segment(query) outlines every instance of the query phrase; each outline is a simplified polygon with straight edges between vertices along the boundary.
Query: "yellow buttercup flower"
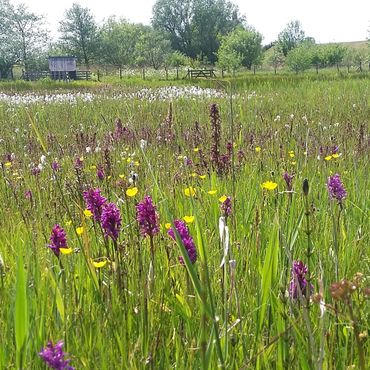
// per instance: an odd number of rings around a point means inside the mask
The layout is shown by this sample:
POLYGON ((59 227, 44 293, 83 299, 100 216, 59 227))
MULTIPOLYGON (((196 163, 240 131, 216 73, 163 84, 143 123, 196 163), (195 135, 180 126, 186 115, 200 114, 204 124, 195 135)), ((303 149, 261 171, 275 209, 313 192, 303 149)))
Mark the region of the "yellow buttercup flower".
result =
POLYGON ((226 201, 227 197, 228 196, 224 195, 219 198, 219 202, 224 203, 226 201))
POLYGON ((255 152, 257 152, 257 153, 261 151, 261 147, 257 146, 256 148, 255 146, 255 152))
POLYGON ((215 195, 217 192, 217 190, 209 190, 207 193, 210 195, 215 195))
POLYGON ((138 192, 138 188, 136 187, 132 187, 134 188, 130 188, 126 190, 126 195, 129 197, 134 197, 138 192))
POLYGON ((120 174, 119 177, 120 179, 124 179, 125 177, 125 175, 124 174, 120 174))
POLYGON ((97 168, 96 165, 92 165, 88 168, 90 168, 90 170, 95 170, 97 168))
POLYGON ((330 161, 333 157, 330 155, 328 157, 327 155, 324 159, 327 161, 330 161))
POLYGON ((71 254, 73 251, 73 249, 71 248, 61 248, 59 249, 62 254, 65 255, 71 254))
POLYGON ((196 177, 198 176, 197 173, 192 173, 191 176, 195 178, 196 177))
POLYGON ((187 224, 193 223, 195 218, 194 216, 184 216, 183 219, 187 224))
POLYGON ((93 213, 89 210, 87 209, 86 208, 83 212, 85 216, 85 217, 89 218, 92 217, 93 213))
POLYGON ((288 153, 291 158, 294 158, 295 156, 295 155, 294 151, 289 151, 288 153))
POLYGON ((195 152, 199 152, 199 148, 197 147, 192 150, 195 152))
POLYGON ((339 158, 340 154, 336 153, 334 153, 333 155, 332 153, 332 158, 336 158, 334 159, 339 158))
POLYGON ((82 227, 78 227, 76 228, 76 232, 78 235, 82 235, 84 231, 84 228, 82 227))
POLYGON ((5 165, 5 167, 9 167, 8 168, 12 166, 12 162, 6 162, 5 165))
POLYGON ((171 223, 165 223, 165 227, 167 230, 171 228, 171 223))
POLYGON ((185 196, 192 197, 194 197, 196 194, 196 189, 194 187, 190 186, 190 187, 184 189, 184 192, 185 196))
POLYGON ((266 181, 268 182, 265 182, 260 186, 264 189, 266 189, 270 191, 275 190, 278 185, 277 183, 270 181, 266 181))
POLYGON ((95 262, 97 261, 92 261, 93 266, 97 269, 103 268, 107 263, 107 260, 102 260, 104 261, 95 262))
POLYGON ((206 175, 199 175, 199 178, 203 180, 204 179, 206 179, 206 175))

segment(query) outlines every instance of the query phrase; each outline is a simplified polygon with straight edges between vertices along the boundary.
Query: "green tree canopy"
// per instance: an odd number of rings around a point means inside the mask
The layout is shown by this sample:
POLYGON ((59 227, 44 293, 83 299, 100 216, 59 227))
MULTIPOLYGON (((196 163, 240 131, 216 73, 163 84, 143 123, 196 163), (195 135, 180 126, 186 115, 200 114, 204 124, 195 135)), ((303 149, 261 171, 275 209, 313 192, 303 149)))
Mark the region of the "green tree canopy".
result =
POLYGON ((100 31, 99 54, 99 59, 100 61, 109 65, 115 66, 121 69, 125 66, 132 66, 135 62, 137 44, 139 43, 140 38, 146 29, 144 25, 130 23, 123 19, 118 20, 111 16, 105 23, 100 31))
POLYGON ((36 58, 44 48, 47 40, 47 33, 44 26, 44 18, 40 16, 28 11, 27 7, 23 4, 14 7, 8 0, 0 0, 0 70, 2 75, 6 75, 16 62, 23 64, 26 71, 28 70, 32 62, 32 59, 36 58))
POLYGON ((254 63, 254 65, 259 64, 262 56, 262 34, 251 28, 247 28, 239 27, 226 36, 222 38, 221 45, 217 55, 218 55, 219 65, 223 68, 235 71, 240 66, 244 66, 250 69, 254 63))
POLYGON ((87 67, 89 66, 96 55, 98 48, 98 28, 95 20, 89 8, 83 8, 80 4, 74 3, 71 8, 65 12, 64 19, 60 21, 59 28, 61 35, 60 41, 62 46, 65 51, 74 55, 82 60, 87 67))
POLYGON ((216 53, 220 45, 220 36, 226 35, 239 25, 244 24, 244 18, 239 15, 238 7, 229 1, 223 0, 157 0, 153 8, 153 14, 152 23, 154 28, 168 33, 172 48, 179 51, 192 58, 206 59, 213 64, 216 59, 216 53))
POLYGON ((279 33, 277 45, 280 52, 285 56, 287 56, 288 52, 297 46, 301 43, 306 40, 305 32, 301 28, 301 23, 297 20, 288 23, 286 27, 283 31, 279 33))

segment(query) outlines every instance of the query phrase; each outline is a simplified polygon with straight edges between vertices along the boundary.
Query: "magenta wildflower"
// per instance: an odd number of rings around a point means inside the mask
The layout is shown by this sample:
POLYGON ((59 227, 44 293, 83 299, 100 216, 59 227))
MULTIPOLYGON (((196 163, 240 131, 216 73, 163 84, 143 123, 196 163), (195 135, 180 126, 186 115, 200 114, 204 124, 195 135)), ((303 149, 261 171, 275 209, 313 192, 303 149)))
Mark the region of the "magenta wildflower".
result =
POLYGON ((50 242, 51 242, 48 246, 54 253, 58 258, 60 253, 60 248, 67 248, 66 234, 64 229, 59 225, 55 224, 52 230, 52 232, 50 238, 50 242))
POLYGON ((154 205, 150 196, 145 196, 142 202, 138 203, 136 207, 136 218, 138 223, 140 227, 140 231, 141 235, 145 237, 145 236, 149 235, 151 237, 159 233, 159 217, 156 211, 156 206, 154 205))
POLYGON ((48 366, 53 369, 62 370, 74 370, 73 366, 69 366, 71 359, 65 359, 66 354, 64 353, 62 348, 64 343, 63 341, 59 341, 54 345, 50 340, 46 347, 42 349, 39 353, 39 355, 48 366))
POLYGON ((101 224, 104 231, 106 237, 111 237, 115 242, 118 238, 121 227, 121 218, 120 211, 114 203, 107 203, 103 208, 101 216, 101 224))
POLYGON ((25 191, 24 195, 26 199, 31 200, 32 200, 33 194, 31 190, 32 189, 29 189, 25 191))
POLYGON ((105 174, 104 170, 102 166, 99 166, 97 170, 97 178, 98 176, 99 180, 103 180, 105 178, 105 174))
POLYGON ((293 183, 294 173, 291 175, 286 171, 283 175, 283 179, 285 180, 288 191, 292 191, 292 187, 293 183))
POLYGON ((228 197, 221 203, 220 207, 222 212, 225 217, 227 217, 231 215, 232 209, 231 197, 230 196, 226 196, 228 197))
POLYGON ((31 169, 31 174, 34 176, 38 176, 41 172, 41 170, 39 166, 36 166, 31 169))
POLYGON ((81 170, 84 166, 84 164, 83 159, 82 159, 79 157, 77 157, 75 161, 74 166, 76 170, 81 170))
POLYGON ((53 161, 51 165, 51 166, 54 172, 55 170, 55 172, 59 171, 60 167, 61 167, 59 163, 57 161, 53 161))
POLYGON ((107 199, 100 195, 100 189, 96 188, 97 189, 88 189, 90 190, 84 192, 83 195, 86 204, 86 208, 93 213, 94 220, 98 222, 100 222, 102 213, 103 206, 107 201, 107 199))
MULTIPOLYGON (((296 299, 300 296, 299 289, 302 295, 302 296, 306 296, 307 292, 307 285, 308 283, 305 276, 308 274, 308 269, 302 261, 293 261, 293 266, 291 270, 291 279, 289 289, 289 296, 294 299, 296 299)), ((313 288, 312 283, 309 290, 311 294, 313 288)))
POLYGON ((329 193, 329 195, 331 199, 336 199, 340 204, 344 198, 346 198, 347 194, 341 181, 340 176, 339 174, 335 174, 334 176, 330 176, 328 179, 327 186, 329 193))
MULTIPOLYGON (((180 220, 175 220, 174 223, 176 229, 181 239, 184 246, 188 253, 189 258, 191 262, 191 263, 195 263, 197 258, 197 255, 195 245, 193 239, 189 233, 189 231, 184 221, 180 220)), ((168 235, 174 240, 176 241, 176 237, 173 228, 168 229, 168 235)), ((185 264, 182 256, 179 256, 179 260, 181 264, 185 264)))

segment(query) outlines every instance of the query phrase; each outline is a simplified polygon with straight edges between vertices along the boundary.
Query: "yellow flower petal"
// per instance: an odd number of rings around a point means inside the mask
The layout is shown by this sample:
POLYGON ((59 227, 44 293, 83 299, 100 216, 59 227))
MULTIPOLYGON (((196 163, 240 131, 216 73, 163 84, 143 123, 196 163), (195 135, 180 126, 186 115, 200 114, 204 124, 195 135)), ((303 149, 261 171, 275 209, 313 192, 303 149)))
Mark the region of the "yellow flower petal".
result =
POLYGON ((167 230, 171 228, 171 223, 165 223, 165 227, 167 230))
POLYGON ((92 165, 88 168, 90 168, 90 170, 95 170, 97 168, 96 165, 92 165))
POLYGON ((124 179, 125 177, 125 175, 124 174, 120 174, 119 177, 119 178, 124 179))
POLYGON ((71 248, 61 248, 59 249, 62 254, 65 255, 71 254, 73 251, 73 249, 71 248))
POLYGON ((192 197, 194 197, 196 194, 196 189, 193 187, 191 186, 189 187, 185 189, 184 188, 184 192, 185 196, 192 197))
POLYGON ((185 222, 189 224, 194 222, 195 217, 193 216, 184 216, 183 219, 185 222))
POLYGON ((206 179, 206 175, 199 175, 199 178, 203 180, 204 179, 206 179))
POLYGON ((217 190, 209 190, 207 193, 210 195, 215 195, 217 192, 217 190))
POLYGON ((129 197, 134 197, 138 192, 138 188, 136 187, 132 187, 134 188, 130 188, 126 190, 126 195, 129 197))
POLYGON ((257 146, 256 148, 255 146, 255 152, 257 152, 257 153, 261 151, 261 147, 257 146))
POLYGON ((335 154, 332 154, 332 158, 336 158, 335 159, 339 157, 341 155, 337 153, 333 153, 335 154))
POLYGON ((260 186, 264 189, 270 190, 270 191, 275 189, 278 185, 277 183, 270 181, 266 181, 268 182, 265 182, 260 186))
POLYGON ((11 167, 12 166, 12 162, 6 162, 5 165, 5 167, 11 167))
POLYGON ((97 269, 103 268, 107 263, 107 260, 102 260, 104 261, 95 262, 97 261, 92 261, 93 266, 97 269))
POLYGON ((135 166, 139 166, 140 164, 140 162, 138 161, 136 161, 134 162, 135 166))
POLYGON ((196 177, 198 176, 197 173, 192 173, 191 176, 195 178, 196 177))
POLYGON ((76 232, 78 235, 82 235, 84 231, 84 228, 82 227, 78 227, 76 228, 76 232))
POLYGON ((67 221, 65 222, 67 226, 70 226, 72 224, 72 220, 67 221))
POLYGON ((332 156, 330 155, 328 157, 327 155, 324 159, 327 161, 330 161, 332 158, 332 156))
POLYGON ((199 152, 199 148, 197 147, 192 150, 195 152, 199 152))
POLYGON ((87 209, 86 208, 83 212, 85 216, 85 217, 89 218, 92 217, 93 213, 89 210, 87 209))
POLYGON ((223 203, 224 202, 226 201, 227 197, 228 196, 224 195, 219 198, 219 202, 223 203))

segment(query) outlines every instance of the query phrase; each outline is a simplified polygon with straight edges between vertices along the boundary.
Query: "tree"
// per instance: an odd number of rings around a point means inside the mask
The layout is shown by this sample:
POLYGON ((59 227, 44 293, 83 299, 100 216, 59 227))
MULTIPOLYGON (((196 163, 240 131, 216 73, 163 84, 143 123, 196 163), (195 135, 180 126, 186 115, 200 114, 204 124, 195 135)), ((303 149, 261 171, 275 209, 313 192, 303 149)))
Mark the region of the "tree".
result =
POLYGON ((275 46, 267 59, 267 63, 274 68, 274 72, 275 74, 277 73, 277 69, 282 67, 284 65, 285 59, 284 55, 283 55, 275 46))
POLYGON ((153 8, 153 13, 152 24, 154 28, 168 33, 172 48, 185 54, 193 59, 197 58, 203 60, 206 58, 209 62, 214 63, 216 59, 216 53, 220 45, 220 36, 223 36, 232 31, 238 25, 244 24, 244 18, 240 16, 237 6, 228 1, 224 0, 157 0, 153 8))
POLYGON ((283 53, 286 57, 289 51, 296 47, 306 39, 305 32, 301 29, 301 25, 299 21, 295 20, 288 23, 286 27, 278 36, 278 43, 277 43, 279 51, 283 53))
POLYGON ((310 43, 301 43, 301 44, 288 52, 286 59, 286 63, 290 68, 292 70, 296 72, 296 73, 305 71, 311 67, 314 53, 314 46, 310 43))
POLYGON ((47 39, 47 33, 44 27, 44 18, 29 11, 24 4, 20 4, 16 7, 10 4, 9 0, 0 0, 0 68, 1 74, 7 75, 16 62, 22 63, 26 71, 28 70, 32 59, 38 56, 43 49, 47 39))
POLYGON ((260 33, 251 28, 246 29, 246 28, 239 27, 221 39, 221 45, 217 54, 219 61, 219 65, 224 68, 235 71, 237 69, 241 66, 244 66, 251 70, 252 65, 258 65, 262 56, 262 37, 260 33))
POLYGON ((171 51, 170 41, 164 37, 162 33, 158 31, 154 30, 150 27, 146 27, 145 32, 141 35, 139 39, 136 47, 137 63, 142 66, 146 65, 153 68, 157 70, 164 65, 171 51))
POLYGON ((191 24, 193 13, 193 0, 157 0, 153 8, 153 13, 152 24, 155 29, 165 31, 168 35, 173 49, 181 52, 191 57, 195 56, 192 46, 192 28, 191 24))
POLYGON ((139 24, 130 23, 125 20, 117 20, 112 16, 103 26, 100 33, 99 52, 99 60, 102 62, 119 68, 120 79, 122 76, 122 70, 125 66, 129 66, 135 63, 136 46, 141 36, 145 31, 145 27, 139 24))
POLYGON ((182 53, 178 51, 174 51, 169 55, 167 60, 168 64, 169 65, 176 68, 176 79, 179 79, 179 69, 181 66, 185 66, 188 62, 189 64, 189 58, 182 53))
POLYGON ((61 43, 66 52, 73 54, 78 58, 82 59, 87 68, 88 68, 96 55, 98 44, 98 30, 96 22, 89 8, 84 8, 78 4, 74 3, 71 8, 66 11, 64 18, 59 24, 59 31, 61 34, 61 43))

